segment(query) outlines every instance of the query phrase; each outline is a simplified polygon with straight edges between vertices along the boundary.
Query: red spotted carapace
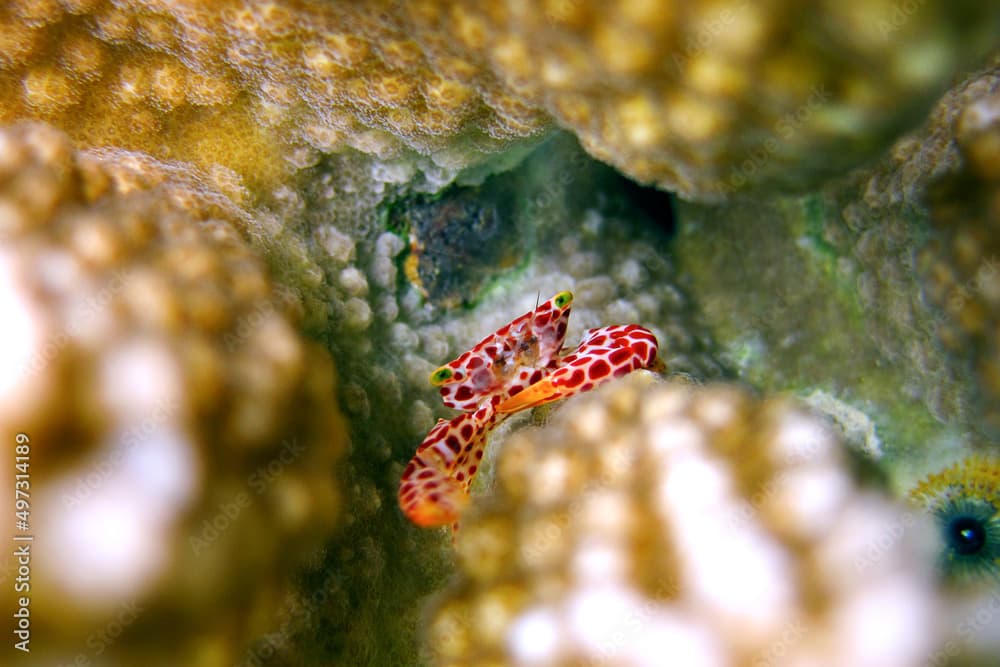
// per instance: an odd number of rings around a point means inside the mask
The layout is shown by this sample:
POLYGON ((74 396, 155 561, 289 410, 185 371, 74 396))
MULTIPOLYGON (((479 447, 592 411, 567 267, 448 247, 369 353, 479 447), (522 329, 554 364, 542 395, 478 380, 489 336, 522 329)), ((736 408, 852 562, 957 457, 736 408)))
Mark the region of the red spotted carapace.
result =
POLYGON ((659 344, 651 331, 635 324, 611 326, 588 330, 581 344, 571 354, 561 355, 573 296, 565 290, 482 339, 473 348, 431 373, 430 382, 439 387, 444 405, 464 411, 450 420, 440 419, 426 437, 403 472, 399 492, 399 504, 405 515, 418 526, 454 525, 469 499, 468 490, 482 460, 489 432, 507 415, 582 392, 638 369, 655 366, 659 344))

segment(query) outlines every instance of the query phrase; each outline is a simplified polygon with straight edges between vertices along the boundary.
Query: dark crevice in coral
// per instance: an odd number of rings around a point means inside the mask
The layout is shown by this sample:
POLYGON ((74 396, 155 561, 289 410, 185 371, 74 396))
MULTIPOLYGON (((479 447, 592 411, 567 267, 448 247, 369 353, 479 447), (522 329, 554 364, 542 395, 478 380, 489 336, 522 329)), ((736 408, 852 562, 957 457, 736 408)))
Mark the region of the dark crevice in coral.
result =
POLYGON ((482 186, 453 186, 434 196, 420 195, 399 200, 387 207, 386 228, 405 239, 410 249, 399 257, 400 281, 413 283, 433 304, 446 308, 470 307, 476 303, 480 294, 494 279, 524 263, 527 257, 527 229, 519 229, 514 214, 515 191, 507 174, 489 178, 482 186))
POLYGON ((672 238, 676 232, 676 218, 674 208, 675 195, 655 187, 644 185, 620 175, 618 184, 625 198, 651 220, 662 231, 672 238))

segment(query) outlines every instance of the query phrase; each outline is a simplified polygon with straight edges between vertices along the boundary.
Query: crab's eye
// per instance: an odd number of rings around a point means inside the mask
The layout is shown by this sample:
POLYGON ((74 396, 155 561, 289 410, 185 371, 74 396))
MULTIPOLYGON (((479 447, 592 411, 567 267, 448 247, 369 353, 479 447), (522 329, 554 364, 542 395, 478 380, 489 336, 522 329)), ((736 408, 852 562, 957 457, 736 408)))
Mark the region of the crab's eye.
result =
POLYGON ((564 291, 557 294, 554 298, 554 305, 558 308, 563 308, 569 305, 573 301, 573 296, 571 292, 567 291, 564 291))
POLYGON ((453 377, 453 370, 447 366, 442 366, 433 372, 430 376, 430 383, 434 386, 439 386, 444 384, 453 377))

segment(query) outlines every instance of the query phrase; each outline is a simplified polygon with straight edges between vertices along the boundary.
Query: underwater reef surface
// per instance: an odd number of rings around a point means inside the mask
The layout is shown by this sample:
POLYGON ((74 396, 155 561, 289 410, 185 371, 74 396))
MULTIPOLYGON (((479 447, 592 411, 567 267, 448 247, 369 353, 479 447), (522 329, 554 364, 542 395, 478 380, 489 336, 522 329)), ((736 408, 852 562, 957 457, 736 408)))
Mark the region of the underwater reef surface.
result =
MULTIPOLYGON (((678 372, 701 378, 719 377, 724 371, 714 357, 711 339, 699 332, 696 312, 678 284, 673 259, 665 252, 670 236, 621 193, 621 177, 586 157, 572 137, 561 135, 551 138, 513 172, 496 175, 475 186, 458 185, 412 207, 394 202, 381 215, 387 230, 378 232, 374 244, 358 242, 353 266, 333 270, 353 278, 358 269, 367 287, 351 294, 349 282, 330 294, 331 308, 344 316, 332 319, 335 333, 330 343, 344 381, 340 396, 351 424, 354 449, 345 470, 349 495, 341 541, 326 553, 325 571, 352 573, 338 580, 336 607, 310 616, 311 624, 298 639, 306 656, 294 664, 312 664, 327 659, 329 647, 313 643, 312 636, 324 636, 339 651, 371 651, 353 659, 378 664, 413 660, 423 598, 439 588, 453 565, 447 532, 422 530, 408 523, 396 506, 396 491, 405 465, 436 419, 452 417, 427 379, 432 371, 502 325, 565 288, 574 293, 574 306, 566 341, 574 348, 586 329, 612 322, 641 322, 659 337, 665 361, 678 372), (508 236, 502 243, 521 248, 515 265, 500 276, 492 267, 476 267, 471 260, 482 255, 479 239, 459 234, 429 243, 422 239, 430 220, 444 221, 452 207, 473 207, 508 217, 499 222, 508 236), (433 293, 427 275, 446 286, 458 274, 467 307, 454 307, 451 295, 433 293), (355 321, 351 314, 359 300, 366 305, 364 321, 355 321), (516 192, 515 205, 488 197, 516 192), (361 623, 350 620, 359 613, 372 614, 361 623), (345 635, 342 629, 354 627, 359 635, 345 635), (485 195, 476 201, 469 192, 485 195)), ((512 419, 497 432, 500 437, 523 419, 512 419)), ((489 460, 477 486, 489 485, 489 460)), ((669 200, 661 199, 661 215, 669 217, 669 200)))
MULTIPOLYGON (((115 659, 150 664, 196 663, 208 646, 219 660, 235 660, 234 648, 267 629, 271 609, 290 587, 291 575, 328 536, 341 509, 342 492, 329 473, 347 448, 347 429, 335 402, 336 382, 329 353, 299 333, 301 304, 293 291, 277 286, 239 231, 246 215, 226 199, 212 200, 170 177, 170 167, 129 153, 79 153, 61 132, 39 124, 0 128, 0 209, 3 213, 0 292, 6 336, 1 362, 6 374, 0 395, 0 426, 29 451, 21 466, 10 455, 0 465, 4 495, 13 498, 16 471, 31 483, 22 499, 30 499, 30 517, 17 529, 36 538, 30 580, 36 658, 55 664, 94 659, 107 648, 101 628, 127 633, 114 646, 115 659)), ((14 512, 4 512, 4 534, 14 534, 14 512)), ((9 585, 1 595, 10 606, 21 591, 9 585)))
POLYGON ((689 665, 811 664, 871 666, 923 665, 939 639, 937 626, 942 610, 935 595, 933 562, 921 556, 931 552, 929 522, 875 491, 854 486, 843 447, 825 421, 787 400, 758 401, 738 387, 721 383, 701 388, 681 382, 660 383, 646 372, 572 400, 544 427, 525 429, 508 439, 497 460, 495 492, 474 505, 464 518, 456 547, 459 574, 430 608, 425 647, 434 664, 566 665, 571 664, 660 665, 665 655, 689 665), (869 548, 888 524, 900 526, 900 538, 873 554, 869 548))
POLYGON ((756 385, 793 391, 837 419, 852 441, 876 458, 886 455, 896 461, 886 468, 901 491, 961 452, 995 450, 997 395, 992 387, 1000 278, 989 178, 980 175, 970 153, 979 151, 979 170, 998 159, 996 112, 997 61, 965 78, 938 103, 923 126, 900 138, 881 161, 845 176, 808 195, 736 200, 719 206, 679 202, 680 233, 674 250, 690 282, 686 283, 723 349, 723 359, 743 377, 756 385))
POLYGON ((1000 150, 1000 125, 996 121, 1000 108, 1000 95, 996 88, 1000 80, 994 71, 972 82, 975 93, 966 95, 956 123, 956 139, 962 159, 962 168, 949 172, 932 185, 927 196, 935 236, 922 255, 928 297, 943 310, 945 316, 940 332, 941 341, 953 353, 967 359, 979 390, 972 409, 985 431, 995 439, 1000 433, 1000 338, 996 334, 1000 327, 1000 168, 996 165, 1000 150))
POLYGON ((534 3, 454 0, 331 2, 195 1, 11 0, 0 13, 0 122, 29 117, 56 123, 84 145, 114 145, 206 167, 221 188, 260 197, 296 171, 315 165, 325 155, 351 149, 404 173, 422 169, 432 181, 558 125, 573 131, 591 154, 635 178, 691 197, 719 199, 737 191, 811 187, 878 154, 901 129, 916 122, 954 74, 986 53, 1000 34, 1000 7, 975 0, 875 1, 629 1, 611 4, 585 0, 534 3))
MULTIPOLYGON (((790 664, 791 656, 839 655, 850 664, 992 665, 1000 654, 996 586, 961 587, 932 572, 948 549, 993 554, 996 524, 960 480, 941 493, 959 530, 918 540, 924 510, 895 502, 968 455, 996 455, 1000 362, 998 71, 999 8, 982 2, 492 2, 14 1, 0 7, 0 315, 6 323, 0 417, 8 441, 23 432, 32 442, 33 528, 39 536, 33 596, 37 664, 172 664, 167 648, 189 665, 433 664, 592 660, 631 665, 672 650, 649 632, 660 627, 695 664, 790 664), (507 421, 494 435, 473 496, 478 511, 453 547, 448 531, 417 529, 396 508, 396 491, 404 465, 436 419, 450 417, 427 380, 430 372, 506 322, 563 289, 574 292, 569 348, 591 327, 636 322, 655 332, 671 383, 619 387, 507 421), (573 459, 573 427, 592 429, 635 454, 661 450, 637 417, 616 426, 609 416, 667 395, 697 432, 727 423, 733 432, 690 450, 753 502, 755 484, 799 464, 764 456, 776 440, 744 430, 789 419, 826 435, 817 488, 781 488, 741 524, 793 571, 709 595, 713 560, 735 555, 682 550, 674 523, 653 516, 691 498, 653 468, 614 483, 632 513, 608 509, 623 525, 544 525, 544 498, 508 495, 532 478, 572 507, 575 480, 556 479, 600 452, 592 441, 573 459), (499 560, 522 546, 522 554, 605 582, 639 643, 607 647, 571 609, 582 581, 547 578, 541 561, 499 560), (908 608, 911 622, 872 645, 856 620, 908 608), (774 615, 740 630, 740 603, 754 609, 780 597, 774 615), (596 528, 621 540, 592 551, 574 539, 596 528), (828 518, 803 514, 822 491, 840 503, 828 518), (883 567, 898 588, 851 589, 883 567), (497 580, 475 567, 512 567, 506 588, 494 595, 497 580), (658 589, 647 580, 665 567, 682 588, 658 589), (881 521, 849 519, 857 508, 874 508, 881 521), (758 457, 712 448, 738 442, 758 457), (857 553, 875 559, 874 570, 858 571, 857 553), (549 653, 518 653, 537 639, 549 653), (544 601, 551 614, 521 616, 544 601), (451 604, 470 615, 455 626, 451 604), (845 582, 824 580, 846 568, 845 582)), ((0 491, 13 496, 13 458, 3 461, 0 491)), ((0 556, 0 579, 11 581, 17 561, 0 556)))

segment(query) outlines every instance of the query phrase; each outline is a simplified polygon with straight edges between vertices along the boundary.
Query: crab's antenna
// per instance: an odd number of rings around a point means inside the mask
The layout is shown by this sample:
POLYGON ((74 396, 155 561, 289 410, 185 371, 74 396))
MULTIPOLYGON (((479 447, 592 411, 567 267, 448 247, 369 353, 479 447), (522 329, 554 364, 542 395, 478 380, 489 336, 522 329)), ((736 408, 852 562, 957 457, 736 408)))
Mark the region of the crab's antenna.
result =
POLYGON ((536 293, 536 303, 534 308, 532 317, 530 318, 529 329, 531 333, 532 337, 534 336, 533 327, 535 317, 533 313, 537 313, 538 308, 540 301, 540 288, 536 293))

